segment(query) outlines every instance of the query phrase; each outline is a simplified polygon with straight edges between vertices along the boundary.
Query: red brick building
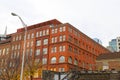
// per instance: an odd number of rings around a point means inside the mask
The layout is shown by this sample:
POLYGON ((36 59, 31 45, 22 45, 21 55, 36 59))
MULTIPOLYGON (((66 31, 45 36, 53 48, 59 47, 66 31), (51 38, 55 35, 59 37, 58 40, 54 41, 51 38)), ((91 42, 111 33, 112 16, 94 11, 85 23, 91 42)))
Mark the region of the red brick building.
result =
MULTIPOLYGON (((55 19, 48 21, 33 25, 27 27, 27 31, 26 54, 24 55, 33 57, 37 60, 35 61, 41 61, 44 66, 44 69, 58 71, 68 71, 75 68, 78 69, 90 69, 94 70, 96 66, 95 65, 95 61, 97 56, 103 53, 108 53, 109 51, 101 45, 97 43, 89 37, 80 31, 70 24, 68 23, 62 23, 55 19)), ((13 62, 10 62, 10 65, 15 65, 13 60, 17 57, 21 57, 23 51, 24 37, 24 28, 19 28, 16 33, 14 33, 10 34, 11 37, 9 42, 7 43, 1 42, 0 47, 0 57, 4 60, 5 58, 1 57, 7 54, 8 54, 12 57, 10 58, 13 62)))

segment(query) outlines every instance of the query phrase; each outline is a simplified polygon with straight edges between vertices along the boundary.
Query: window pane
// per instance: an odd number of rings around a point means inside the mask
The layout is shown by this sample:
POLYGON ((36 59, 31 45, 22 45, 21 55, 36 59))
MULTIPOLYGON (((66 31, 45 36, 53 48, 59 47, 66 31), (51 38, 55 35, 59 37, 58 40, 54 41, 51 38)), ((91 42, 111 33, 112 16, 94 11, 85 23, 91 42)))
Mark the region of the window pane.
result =
POLYGON ((44 39, 44 40, 43 44, 46 45, 48 44, 48 39, 44 39))
POLYGON ((43 54, 47 54, 47 48, 43 48, 43 54))
POLYGON ((68 59, 68 63, 72 63, 72 58, 70 56, 68 59))
POLYGON ((47 58, 43 58, 42 60, 42 64, 47 64, 47 58))
POLYGON ((40 31, 40 38, 42 35, 42 31, 40 31))
POLYGON ((36 54, 36 56, 40 55, 40 49, 37 49, 36 52, 35 56, 36 54))
POLYGON ((43 30, 43 36, 47 35, 45 34, 45 30, 43 30))
POLYGON ((51 48, 51 53, 55 53, 57 48, 55 46, 51 48))
POLYGON ((61 63, 65 62, 65 57, 63 56, 62 55, 59 59, 59 63, 61 63))
POLYGON ((40 36, 39 35, 38 31, 37 33, 36 31, 36 37, 40 36))
POLYGON ((40 46, 41 44, 41 40, 37 40, 36 42, 36 46, 40 46))
POLYGON ((31 36, 31 38, 34 38, 34 33, 32 33, 31 36))
POLYGON ((51 63, 56 63, 56 57, 52 57, 51 59, 51 63))

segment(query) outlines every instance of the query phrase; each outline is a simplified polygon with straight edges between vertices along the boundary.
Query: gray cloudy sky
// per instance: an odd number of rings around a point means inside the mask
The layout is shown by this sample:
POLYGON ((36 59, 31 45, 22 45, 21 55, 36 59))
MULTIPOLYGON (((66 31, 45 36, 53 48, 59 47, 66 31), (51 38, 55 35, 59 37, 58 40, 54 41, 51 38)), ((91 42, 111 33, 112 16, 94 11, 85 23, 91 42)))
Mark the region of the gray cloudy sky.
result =
POLYGON ((101 39, 104 46, 107 46, 109 41, 112 39, 118 37, 116 36, 120 36, 120 0, 0 0, 0 34, 4 33, 4 30, 7 25, 8 30, 7 34, 16 32, 16 29, 20 28, 22 26, 18 18, 16 17, 11 16, 11 12, 13 12, 17 14, 22 17, 22 18, 27 25, 30 25, 42 22, 53 19, 55 18, 64 23, 68 22, 90 37, 93 38, 97 37, 97 38, 101 39))

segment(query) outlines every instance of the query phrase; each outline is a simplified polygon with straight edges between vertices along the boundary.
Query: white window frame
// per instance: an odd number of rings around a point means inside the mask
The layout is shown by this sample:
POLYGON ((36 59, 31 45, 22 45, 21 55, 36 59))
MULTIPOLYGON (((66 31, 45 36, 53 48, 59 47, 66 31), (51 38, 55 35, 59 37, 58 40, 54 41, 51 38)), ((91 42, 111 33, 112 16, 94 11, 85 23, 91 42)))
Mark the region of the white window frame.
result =
POLYGON ((51 49, 51 53, 56 53, 57 51, 57 47, 55 46, 54 45, 51 49))
POLYGON ((48 48, 43 48, 43 54, 47 54, 48 52, 48 48))
POLYGON ((42 60, 42 64, 47 64, 47 58, 43 58, 42 60))
POLYGON ((64 63, 65 61, 65 57, 64 56, 60 56, 59 59, 59 63, 64 63))
POLYGON ((36 42, 36 46, 41 46, 41 40, 37 40, 36 42))
POLYGON ((36 49, 36 53, 35 54, 36 56, 40 55, 40 49, 36 49))
POLYGON ((51 60, 51 64, 57 63, 56 62, 56 57, 52 57, 51 60))
POLYGON ((48 39, 46 39, 48 38, 44 39, 43 43, 44 45, 48 45, 48 39))

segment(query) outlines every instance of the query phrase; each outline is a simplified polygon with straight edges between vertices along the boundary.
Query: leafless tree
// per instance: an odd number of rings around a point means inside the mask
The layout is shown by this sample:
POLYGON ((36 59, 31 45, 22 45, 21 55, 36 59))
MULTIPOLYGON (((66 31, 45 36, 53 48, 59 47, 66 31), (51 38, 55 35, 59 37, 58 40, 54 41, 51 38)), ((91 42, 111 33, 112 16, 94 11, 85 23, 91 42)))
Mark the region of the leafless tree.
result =
POLYGON ((0 68, 0 80, 18 80, 20 75, 20 67, 19 60, 21 59, 17 58, 14 58, 16 59, 12 60, 8 57, 4 58, 0 58, 1 63, 0 68))

